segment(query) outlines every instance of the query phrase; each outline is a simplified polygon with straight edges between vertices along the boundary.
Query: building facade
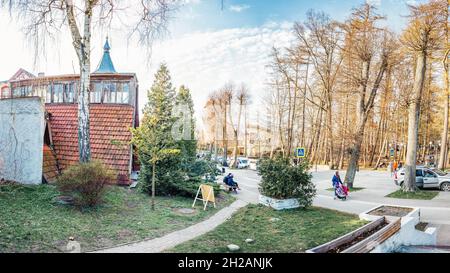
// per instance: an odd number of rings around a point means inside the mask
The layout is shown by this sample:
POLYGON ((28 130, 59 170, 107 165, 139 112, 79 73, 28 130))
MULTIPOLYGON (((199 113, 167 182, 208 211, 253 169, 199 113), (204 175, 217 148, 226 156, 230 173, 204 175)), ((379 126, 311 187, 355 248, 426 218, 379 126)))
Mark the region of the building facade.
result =
MULTIPOLYGON (((131 172, 136 168, 133 155, 133 148, 130 143, 131 139, 130 128, 136 128, 139 124, 138 97, 138 81, 135 73, 118 73, 115 69, 110 54, 110 45, 106 39, 102 60, 96 70, 91 74, 90 93, 90 134, 92 159, 101 161, 117 173, 117 181, 122 184, 129 184, 131 172)), ((0 99, 31 97, 39 97, 45 102, 46 120, 46 130, 44 143, 43 180, 49 182, 53 181, 58 174, 69 166, 75 164, 79 161, 78 146, 78 113, 77 96, 79 88, 79 74, 46 76, 40 72, 37 77, 21 68, 11 79, 0 83, 0 99)))

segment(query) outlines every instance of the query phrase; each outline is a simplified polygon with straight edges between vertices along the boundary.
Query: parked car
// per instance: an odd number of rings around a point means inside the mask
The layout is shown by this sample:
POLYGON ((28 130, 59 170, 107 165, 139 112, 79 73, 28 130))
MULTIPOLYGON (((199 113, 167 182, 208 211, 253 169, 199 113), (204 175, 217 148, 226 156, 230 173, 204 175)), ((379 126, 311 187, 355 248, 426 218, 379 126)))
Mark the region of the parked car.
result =
POLYGON ((236 160, 238 160, 237 167, 239 169, 248 168, 250 166, 250 162, 248 158, 240 157, 236 160))
MULTIPOLYGON (((434 169, 421 166, 416 166, 416 183, 417 187, 422 188, 437 188, 444 191, 450 191, 450 174, 441 171, 437 169, 434 169)), ((396 179, 394 179, 396 185, 402 186, 404 182, 405 174, 405 169, 403 168, 398 171, 396 179)))
MULTIPOLYGON (((217 158, 217 162, 221 164, 222 165, 223 165, 224 159, 224 157, 222 156, 218 156, 217 158)), ((225 167, 230 166, 231 159, 229 158, 227 158, 226 161, 226 165, 224 165, 225 167)))

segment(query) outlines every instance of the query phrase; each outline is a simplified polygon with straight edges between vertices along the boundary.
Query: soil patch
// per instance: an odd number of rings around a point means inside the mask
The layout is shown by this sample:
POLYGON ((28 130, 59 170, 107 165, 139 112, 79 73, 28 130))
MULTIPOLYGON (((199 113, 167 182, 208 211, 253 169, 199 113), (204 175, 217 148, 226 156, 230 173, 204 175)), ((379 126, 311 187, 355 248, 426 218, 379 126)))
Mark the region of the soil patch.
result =
POLYGON ((173 211, 180 215, 187 215, 185 216, 193 215, 197 214, 197 211, 193 209, 187 208, 175 208, 177 209, 173 209, 173 211))
POLYGON ((56 198, 56 202, 61 205, 73 205, 74 200, 73 197, 69 196, 59 196, 56 198))
POLYGON ((125 239, 131 237, 133 234, 133 232, 127 229, 123 229, 123 230, 118 231, 117 236, 121 239, 125 239))
POLYGON ((420 231, 423 231, 423 233, 426 229, 428 225, 428 223, 424 222, 420 222, 415 226, 415 230, 416 229, 420 231))
POLYGON ((327 253, 339 253, 360 242, 374 234, 389 224, 386 221, 384 222, 373 229, 369 231, 365 232, 351 241, 343 244, 335 248, 329 250, 327 253))
POLYGON ((388 216, 403 217, 410 213, 413 209, 412 208, 408 208, 391 206, 383 206, 381 207, 376 209, 369 212, 368 214, 372 215, 383 216, 388 216))

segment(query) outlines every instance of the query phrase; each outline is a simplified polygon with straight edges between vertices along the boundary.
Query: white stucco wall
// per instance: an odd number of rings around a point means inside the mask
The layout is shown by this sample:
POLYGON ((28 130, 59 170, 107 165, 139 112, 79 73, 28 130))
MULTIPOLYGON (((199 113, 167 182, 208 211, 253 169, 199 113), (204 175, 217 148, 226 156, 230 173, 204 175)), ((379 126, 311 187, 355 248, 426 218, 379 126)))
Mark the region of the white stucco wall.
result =
POLYGON ((45 124, 44 115, 44 105, 40 98, 34 97, 24 98, 0 100, 0 179, 10 180, 26 184, 40 184, 42 180, 43 144, 44 129, 45 124))

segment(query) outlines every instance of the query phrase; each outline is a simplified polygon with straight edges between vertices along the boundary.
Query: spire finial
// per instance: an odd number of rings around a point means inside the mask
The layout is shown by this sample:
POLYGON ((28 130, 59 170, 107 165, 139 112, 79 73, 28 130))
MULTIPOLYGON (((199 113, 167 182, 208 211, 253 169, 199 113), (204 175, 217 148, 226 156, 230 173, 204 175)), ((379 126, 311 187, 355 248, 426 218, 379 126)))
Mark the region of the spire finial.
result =
POLYGON ((110 37, 106 36, 106 41, 104 46, 104 50, 107 51, 109 51, 111 49, 109 43, 109 38, 110 37))
POLYGON ((109 36, 106 36, 106 40, 104 46, 104 50, 102 59, 97 69, 94 73, 117 73, 115 70, 115 69, 110 56, 110 48, 111 50, 109 43, 109 36))

